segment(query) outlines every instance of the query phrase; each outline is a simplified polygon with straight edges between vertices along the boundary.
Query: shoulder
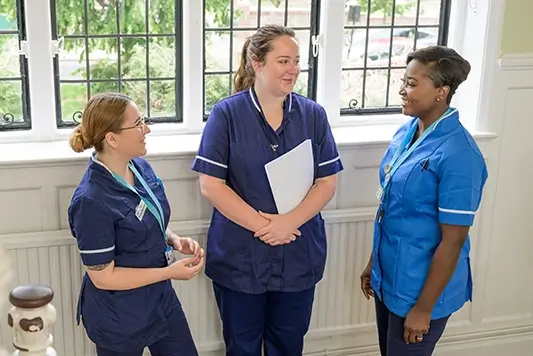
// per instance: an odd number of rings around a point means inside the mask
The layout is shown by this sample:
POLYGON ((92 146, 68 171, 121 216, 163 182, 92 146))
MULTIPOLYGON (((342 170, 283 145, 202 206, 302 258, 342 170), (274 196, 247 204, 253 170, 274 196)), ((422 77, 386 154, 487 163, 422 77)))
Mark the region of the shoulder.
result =
POLYGON ((482 153, 474 139, 467 129, 462 126, 460 123, 457 128, 451 132, 448 138, 443 143, 440 148, 444 154, 444 158, 447 162, 448 160, 476 163, 484 162, 484 158, 482 153))
POLYGON ((319 120, 327 120, 327 116, 324 107, 315 101, 304 96, 298 93, 291 93, 292 101, 292 105, 294 109, 298 109, 304 114, 315 114, 319 120))
POLYGON ((111 216, 110 211, 104 203, 106 200, 106 195, 105 190, 99 189, 90 185, 88 186, 80 187, 74 192, 68 211, 70 215, 77 215, 78 213, 82 216, 111 216))
POLYGON ((247 103, 249 100, 249 94, 248 89, 244 91, 238 92, 224 98, 218 101, 212 108, 210 113, 216 112, 214 113, 224 113, 228 114, 233 109, 236 107, 241 107, 243 103, 247 103))

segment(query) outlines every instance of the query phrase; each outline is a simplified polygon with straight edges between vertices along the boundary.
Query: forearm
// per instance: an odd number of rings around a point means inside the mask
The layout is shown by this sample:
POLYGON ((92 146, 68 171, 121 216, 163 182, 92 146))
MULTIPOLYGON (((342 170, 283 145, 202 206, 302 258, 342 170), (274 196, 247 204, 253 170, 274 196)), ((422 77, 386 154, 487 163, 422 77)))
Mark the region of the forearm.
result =
POLYGON ((431 313, 435 304, 450 280, 456 268, 462 246, 457 243, 453 243, 442 241, 436 251, 433 258, 429 274, 416 304, 417 309, 431 313))
POLYGON ((210 189, 201 193, 209 200, 211 204, 215 207, 227 218, 237 224, 253 232, 257 231, 268 224, 270 221, 263 217, 240 197, 228 186, 224 184, 220 184, 216 189, 210 189))
POLYGON ((98 266, 90 266, 88 273, 93 283, 97 288, 105 290, 130 290, 152 284, 169 279, 170 278, 168 270, 166 267, 158 268, 134 268, 114 267, 114 261, 102 270, 98 270, 98 266))
POLYGON ((327 180, 318 180, 312 187, 302 202, 288 214, 291 216, 291 220, 295 222, 297 227, 299 227, 316 215, 325 207, 335 194, 336 187, 335 180, 325 179, 327 180))

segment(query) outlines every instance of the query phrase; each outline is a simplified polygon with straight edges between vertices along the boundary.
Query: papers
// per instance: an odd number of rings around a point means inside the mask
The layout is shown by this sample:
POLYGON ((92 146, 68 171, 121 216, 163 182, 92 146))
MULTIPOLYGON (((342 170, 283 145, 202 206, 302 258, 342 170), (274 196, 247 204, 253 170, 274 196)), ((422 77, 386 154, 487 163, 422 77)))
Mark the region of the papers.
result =
POLYGON ((284 214, 289 212, 299 205, 305 197, 313 184, 314 180, 314 161, 311 140, 307 139, 290 151, 283 155, 266 164, 265 169, 276 205, 279 214, 284 214))

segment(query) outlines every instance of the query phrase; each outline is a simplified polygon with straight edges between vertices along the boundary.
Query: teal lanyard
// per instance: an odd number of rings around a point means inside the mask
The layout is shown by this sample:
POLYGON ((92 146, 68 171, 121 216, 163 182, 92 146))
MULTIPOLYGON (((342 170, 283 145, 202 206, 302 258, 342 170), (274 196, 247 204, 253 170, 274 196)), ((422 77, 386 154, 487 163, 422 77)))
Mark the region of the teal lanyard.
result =
POLYGON ((396 151, 392 159, 389 164, 385 165, 385 180, 384 185, 382 182, 382 192, 384 193, 391 180, 392 177, 403 163, 411 154, 423 141, 434 129, 438 123, 452 114, 457 110, 449 108, 446 112, 437 119, 434 123, 430 125, 416 141, 416 142, 411 145, 407 151, 406 150, 407 145, 411 142, 419 126, 415 124, 408 134, 407 134, 402 142, 396 151))
MULTIPOLYGON (((113 172, 110 172, 116 181, 133 192, 146 204, 147 208, 153 215, 157 221, 163 234, 163 239, 167 240, 163 217, 164 217, 163 211, 161 205, 159 201, 155 196, 153 192, 138 171, 134 165, 130 162, 128 166, 131 170, 135 176, 141 183, 144 188, 156 206, 149 200, 138 193, 136 189, 127 182, 121 177, 113 172)), ((103 164, 93 157, 93 161, 94 160, 103 165, 103 164)))

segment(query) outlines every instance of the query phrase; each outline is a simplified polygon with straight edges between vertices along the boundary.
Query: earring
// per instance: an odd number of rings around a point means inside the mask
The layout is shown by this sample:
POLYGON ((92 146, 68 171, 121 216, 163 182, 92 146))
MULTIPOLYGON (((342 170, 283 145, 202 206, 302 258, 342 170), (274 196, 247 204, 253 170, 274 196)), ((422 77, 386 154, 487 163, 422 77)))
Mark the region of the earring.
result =
POLYGON ((441 100, 438 98, 436 98, 437 103, 439 101, 441 100))

